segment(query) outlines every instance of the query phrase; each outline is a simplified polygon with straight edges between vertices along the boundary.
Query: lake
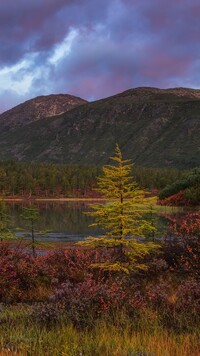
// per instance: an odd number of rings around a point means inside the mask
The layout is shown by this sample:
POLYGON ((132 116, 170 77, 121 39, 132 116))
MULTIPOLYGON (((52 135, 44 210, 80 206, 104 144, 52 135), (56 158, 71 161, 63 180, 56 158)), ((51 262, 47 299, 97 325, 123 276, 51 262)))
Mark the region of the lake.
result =
MULTIPOLYGON (((37 239, 39 240, 53 242, 74 242, 83 240, 86 236, 98 236, 101 232, 100 228, 88 226, 94 222, 93 218, 84 213, 92 209, 90 207, 91 202, 85 201, 70 201, 65 202, 57 201, 51 202, 45 201, 43 202, 37 202, 36 205, 39 209, 40 215, 39 221, 35 222, 35 228, 37 231, 37 239)), ((22 203, 7 203, 8 208, 8 212, 11 216, 10 227, 19 238, 24 233, 28 234, 27 222, 24 221, 21 216, 23 207, 29 205, 22 203)), ((168 220, 165 216, 166 213, 179 213, 181 209, 170 208, 160 207, 159 209, 159 213, 156 214, 154 222, 158 229, 157 235, 162 236, 163 232, 166 231, 168 224, 168 220)))

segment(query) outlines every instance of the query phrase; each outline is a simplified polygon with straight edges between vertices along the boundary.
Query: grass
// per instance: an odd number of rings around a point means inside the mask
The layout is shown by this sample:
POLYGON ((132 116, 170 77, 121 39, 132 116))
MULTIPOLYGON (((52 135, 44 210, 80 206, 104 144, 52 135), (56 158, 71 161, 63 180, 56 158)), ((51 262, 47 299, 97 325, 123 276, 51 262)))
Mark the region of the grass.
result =
POLYGON ((141 325, 136 325, 129 320, 124 320, 122 315, 115 319, 113 324, 107 320, 101 320, 95 323, 91 330, 77 330, 70 322, 63 318, 60 323, 51 327, 42 326, 37 322, 30 320, 30 306, 19 305, 6 307, 0 312, 0 356, 11 355, 56 356, 60 355, 73 356, 79 356, 83 355, 88 356, 143 356, 196 356, 200 355, 199 342, 199 337, 197 333, 190 334, 188 333, 176 334, 164 329, 156 322, 150 325, 146 317, 142 321, 141 325))

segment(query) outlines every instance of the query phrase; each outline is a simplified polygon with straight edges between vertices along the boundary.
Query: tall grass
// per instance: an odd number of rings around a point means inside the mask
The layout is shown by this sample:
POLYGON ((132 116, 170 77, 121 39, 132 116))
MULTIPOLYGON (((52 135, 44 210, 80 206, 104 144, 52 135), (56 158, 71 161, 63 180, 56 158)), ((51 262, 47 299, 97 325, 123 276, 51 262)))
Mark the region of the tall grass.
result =
POLYGON ((90 329, 78 330, 64 317, 56 324, 51 327, 47 326, 43 326, 30 318, 31 306, 14 306, 6 307, 1 311, 0 322, 0 355, 44 356, 60 356, 64 355, 69 356, 79 356, 83 355, 88 356, 148 356, 196 356, 200 355, 199 340, 199 336, 198 332, 177 334, 164 329, 157 319, 149 322, 147 314, 144 316, 139 324, 135 325, 134 321, 128 320, 122 314, 114 317, 113 321, 104 319, 94 322, 94 326, 90 329))

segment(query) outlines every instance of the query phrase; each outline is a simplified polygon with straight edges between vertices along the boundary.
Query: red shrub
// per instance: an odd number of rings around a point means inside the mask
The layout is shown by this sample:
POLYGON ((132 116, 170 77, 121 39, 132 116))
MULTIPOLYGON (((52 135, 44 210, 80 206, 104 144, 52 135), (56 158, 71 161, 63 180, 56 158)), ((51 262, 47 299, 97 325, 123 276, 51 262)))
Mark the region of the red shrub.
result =
POLYGON ((91 326, 94 321, 95 320, 102 315, 109 315, 116 311, 123 310, 127 314, 131 315, 138 312, 145 307, 145 299, 144 297, 136 285, 132 286, 131 288, 127 288, 126 284, 122 279, 116 278, 113 280, 111 276, 108 278, 99 277, 94 279, 92 274, 88 274, 84 280, 78 283, 72 283, 68 281, 65 282, 56 286, 54 294, 50 298, 51 304, 52 302, 62 306, 74 324, 81 327, 91 326))
POLYGON ((186 314, 187 312, 191 315, 196 315, 200 316, 200 281, 195 280, 191 278, 185 281, 180 284, 178 289, 177 294, 176 308, 178 312, 183 312, 183 310, 186 314))
MULTIPOLYGON (((32 293, 34 294, 34 290, 41 286, 46 284, 48 280, 47 272, 45 266, 45 261, 43 257, 39 256, 35 258, 31 255, 23 252, 19 250, 13 248, 9 248, 6 244, 1 244, 0 247, 0 300, 7 302, 10 301, 19 301, 27 299, 28 295, 30 298, 32 293)), ((50 279, 48 283, 50 284, 50 279)))
POLYGON ((200 215, 197 211, 197 213, 187 213, 186 215, 176 218, 171 218, 170 230, 168 234, 164 239, 165 245, 164 244, 165 257, 167 262, 171 269, 177 269, 188 273, 188 272, 198 276, 200 268, 200 215))
POLYGON ((176 206, 190 206, 191 204, 186 198, 184 192, 185 191, 181 191, 171 196, 159 201, 160 206, 161 205, 176 206))
POLYGON ((61 283, 67 280, 71 282, 79 282, 84 280, 85 276, 92 271, 91 264, 101 261, 105 260, 104 253, 105 252, 101 252, 94 249, 93 250, 89 250, 82 248, 75 247, 75 248, 68 249, 64 250, 54 251, 48 254, 45 259, 49 269, 49 274, 52 278, 56 278, 61 283))

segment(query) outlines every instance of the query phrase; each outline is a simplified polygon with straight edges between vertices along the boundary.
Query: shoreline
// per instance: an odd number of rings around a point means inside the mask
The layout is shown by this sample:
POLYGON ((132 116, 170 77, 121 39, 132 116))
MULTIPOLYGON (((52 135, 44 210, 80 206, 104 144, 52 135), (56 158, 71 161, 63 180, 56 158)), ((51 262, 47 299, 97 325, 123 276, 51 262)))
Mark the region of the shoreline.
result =
POLYGON ((10 198, 12 197, 0 197, 0 200, 2 200, 6 202, 49 202, 47 201, 52 202, 58 202, 83 201, 104 201, 108 199, 102 198, 96 198, 82 197, 78 198, 74 197, 68 198, 43 198, 39 197, 33 198, 17 197, 10 198))

